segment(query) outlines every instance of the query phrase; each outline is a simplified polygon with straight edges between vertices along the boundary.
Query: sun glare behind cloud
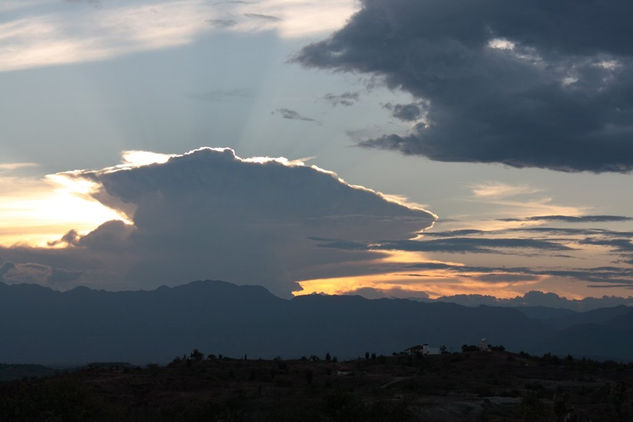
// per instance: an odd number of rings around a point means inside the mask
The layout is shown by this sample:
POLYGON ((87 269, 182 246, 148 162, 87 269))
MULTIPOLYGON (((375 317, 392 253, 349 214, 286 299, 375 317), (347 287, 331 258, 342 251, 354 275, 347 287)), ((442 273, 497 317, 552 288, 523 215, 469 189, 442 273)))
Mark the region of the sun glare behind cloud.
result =
MULTIPOLYGON (((87 233, 106 221, 115 220, 127 221, 123 215, 105 206, 89 196, 96 187, 94 183, 81 179, 72 178, 62 174, 53 174, 40 179, 22 180, 18 182, 23 185, 27 184, 29 189, 21 190, 0 190, 0 220, 3 224, 0 228, 0 245, 7 246, 17 244, 46 247, 48 242, 58 239, 68 231, 73 229, 80 233, 87 233)), ((10 178, 3 178, 4 182, 12 183, 10 178)))

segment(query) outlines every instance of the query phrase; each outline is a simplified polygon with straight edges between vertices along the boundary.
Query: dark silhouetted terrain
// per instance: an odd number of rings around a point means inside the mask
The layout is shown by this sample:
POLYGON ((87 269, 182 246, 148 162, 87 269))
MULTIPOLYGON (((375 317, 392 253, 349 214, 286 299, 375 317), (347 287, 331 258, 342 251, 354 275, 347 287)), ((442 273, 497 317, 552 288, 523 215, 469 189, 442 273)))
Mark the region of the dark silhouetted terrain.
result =
POLYGON ((107 292, 81 288, 60 292, 34 285, 0 285, 0 362, 74 365, 97 361, 125 361, 142 364, 150 362, 165 363, 183 351, 197 348, 218 354, 270 358, 278 355, 289 358, 329 352, 343 358, 354 358, 368 351, 389 354, 415 344, 427 343, 437 347, 445 345, 451 350, 457 350, 465 343, 474 344, 484 337, 494 344, 503 344, 507 350, 541 354, 549 352, 565 355, 631 360, 633 356, 633 309, 623 306, 582 313, 545 308, 532 308, 527 311, 518 308, 485 306, 471 307, 439 302, 427 303, 401 299, 382 299, 370 300, 357 296, 304 296, 289 300, 278 298, 262 287, 240 286, 218 281, 203 281, 172 288, 164 287, 151 291, 107 292))
POLYGON ((156 421, 442 421, 633 421, 633 365, 573 359, 561 359, 548 355, 540 357, 496 351, 492 352, 461 352, 431 356, 368 356, 344 362, 314 356, 298 360, 260 360, 230 359, 196 353, 175 360, 167 366, 150 365, 144 368, 119 365, 97 365, 45 378, 0 383, 0 420, 40 421, 45 420, 81 421, 85 420, 156 421))

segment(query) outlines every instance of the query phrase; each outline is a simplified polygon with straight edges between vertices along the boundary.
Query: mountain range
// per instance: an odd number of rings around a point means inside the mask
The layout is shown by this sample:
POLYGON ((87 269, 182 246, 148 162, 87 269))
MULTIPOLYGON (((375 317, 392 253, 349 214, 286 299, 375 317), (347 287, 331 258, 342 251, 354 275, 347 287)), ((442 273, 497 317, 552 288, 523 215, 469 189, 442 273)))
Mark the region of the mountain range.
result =
POLYGON ((465 306, 453 303, 437 302, 430 303, 404 299, 368 299, 358 296, 309 295, 286 299, 279 298, 262 287, 237 285, 220 281, 199 281, 175 287, 161 287, 155 290, 110 292, 81 287, 62 292, 36 285, 0 283, 0 362, 57 365, 74 365, 97 361, 124 361, 136 363, 164 363, 196 348, 204 352, 236 357, 267 358, 278 356, 286 358, 329 354, 342 358, 351 358, 369 353, 390 354, 421 342, 458 351, 463 344, 478 344, 482 338, 509 350, 540 354, 549 352, 564 356, 568 354, 602 359, 633 360, 633 308, 621 306, 578 312, 567 309, 538 307, 465 306))

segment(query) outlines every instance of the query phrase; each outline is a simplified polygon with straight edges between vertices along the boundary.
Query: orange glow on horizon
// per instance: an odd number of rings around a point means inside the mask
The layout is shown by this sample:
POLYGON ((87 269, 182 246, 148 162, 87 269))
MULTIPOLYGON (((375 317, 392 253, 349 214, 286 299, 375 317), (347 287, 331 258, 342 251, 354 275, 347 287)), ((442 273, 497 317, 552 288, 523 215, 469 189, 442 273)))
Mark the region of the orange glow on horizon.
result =
MULTIPOLYGON (((394 289, 415 294, 423 293, 433 300, 439 297, 461 294, 474 294, 489 295, 501 298, 511 298, 524 293, 530 290, 544 279, 544 276, 534 276, 533 280, 511 281, 484 281, 476 279, 489 274, 474 272, 457 272, 450 269, 417 269, 412 267, 410 271, 387 272, 375 274, 369 274, 301 280, 297 282, 303 289, 292 293, 296 296, 307 295, 317 293, 332 295, 344 294, 365 288, 387 291, 394 289)), ((407 251, 385 251, 388 255, 371 263, 398 263, 402 264, 425 263, 432 263, 459 266, 464 264, 451 262, 431 260, 426 257, 424 253, 407 251)), ((512 279, 513 274, 508 274, 508 280, 512 279)))
POLYGON ((398 290, 415 294, 424 293, 431 299, 436 299, 443 296, 449 296, 463 294, 477 294, 494 296, 498 298, 512 298, 523 294, 533 289, 529 288, 540 282, 540 279, 528 281, 514 282, 487 282, 470 279, 468 275, 462 274, 460 278, 449 272, 433 270, 418 274, 414 273, 403 274, 402 272, 316 279, 297 281, 303 290, 294 292, 294 296, 314 294, 340 295, 349 293, 364 288, 368 288, 385 291, 388 295, 390 290, 398 290))

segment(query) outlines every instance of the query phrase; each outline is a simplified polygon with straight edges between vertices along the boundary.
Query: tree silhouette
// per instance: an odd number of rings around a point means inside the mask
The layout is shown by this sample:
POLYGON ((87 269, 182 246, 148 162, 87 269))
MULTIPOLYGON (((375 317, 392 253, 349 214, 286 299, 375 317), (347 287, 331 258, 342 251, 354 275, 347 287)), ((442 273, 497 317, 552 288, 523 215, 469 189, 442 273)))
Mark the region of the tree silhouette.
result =
POLYGON ((200 361, 204 358, 204 354, 199 351, 198 349, 195 349, 191 352, 190 357, 191 359, 196 361, 200 361))

